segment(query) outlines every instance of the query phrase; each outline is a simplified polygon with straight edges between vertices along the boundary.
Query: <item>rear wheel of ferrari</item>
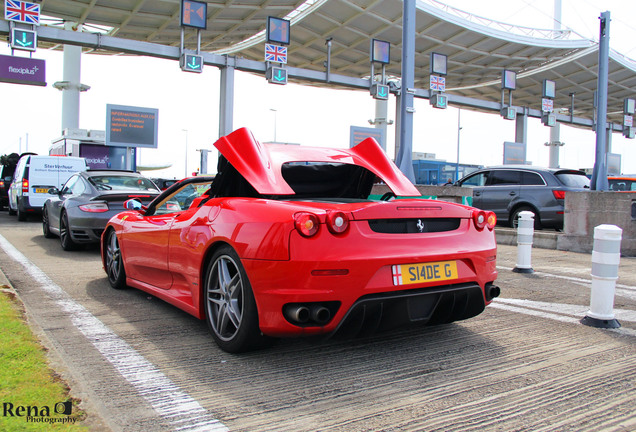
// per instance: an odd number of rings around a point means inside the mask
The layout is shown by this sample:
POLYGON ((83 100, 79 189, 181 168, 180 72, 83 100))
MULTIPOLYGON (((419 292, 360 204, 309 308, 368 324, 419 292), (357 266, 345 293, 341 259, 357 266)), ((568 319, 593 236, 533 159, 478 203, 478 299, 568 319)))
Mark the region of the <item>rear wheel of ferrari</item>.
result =
POLYGON ((117 236, 114 230, 111 229, 108 233, 106 247, 105 266, 109 282, 112 287, 116 289, 122 289, 126 287, 126 276, 121 253, 117 236))
POLYGON ((77 249, 77 243, 75 243, 71 237, 67 214, 63 212, 60 219, 60 242, 63 250, 67 251, 71 251, 77 249))
POLYGON ((42 224, 43 234, 45 238, 52 238, 55 236, 50 232, 49 221, 48 210, 45 205, 43 211, 42 224))
POLYGON ((258 325, 258 313, 251 286, 244 269, 236 252, 230 246, 225 246, 216 251, 207 268, 203 290, 205 301, 206 322, 216 342, 224 351, 234 353, 241 352, 257 348, 263 345, 265 338, 261 334, 258 325))

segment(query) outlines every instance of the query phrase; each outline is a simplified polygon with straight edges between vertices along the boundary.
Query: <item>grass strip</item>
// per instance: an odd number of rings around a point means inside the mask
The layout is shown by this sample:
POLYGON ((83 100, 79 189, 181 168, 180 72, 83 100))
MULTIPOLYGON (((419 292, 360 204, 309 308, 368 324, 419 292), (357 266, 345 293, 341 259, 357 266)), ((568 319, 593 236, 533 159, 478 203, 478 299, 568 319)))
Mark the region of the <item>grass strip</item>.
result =
POLYGON ((39 342, 28 326, 21 303, 16 299, 15 294, 4 286, 1 286, 0 295, 0 431, 6 432, 19 431, 87 431, 81 424, 86 414, 78 408, 78 400, 71 399, 68 386, 48 366, 45 349, 39 342))

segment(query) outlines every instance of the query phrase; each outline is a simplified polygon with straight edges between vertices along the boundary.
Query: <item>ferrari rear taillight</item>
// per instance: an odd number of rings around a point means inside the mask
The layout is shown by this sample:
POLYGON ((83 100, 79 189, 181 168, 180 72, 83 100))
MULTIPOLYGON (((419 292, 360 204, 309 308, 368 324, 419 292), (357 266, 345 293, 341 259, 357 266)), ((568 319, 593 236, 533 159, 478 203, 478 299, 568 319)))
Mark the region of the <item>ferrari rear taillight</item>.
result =
POLYGON ((295 226, 296 230, 304 237, 311 237, 315 235, 319 230, 320 223, 319 219, 316 215, 311 213, 302 212, 294 214, 295 226))
POLYGON ((326 221, 327 227, 330 232, 334 234, 341 234, 347 231, 349 224, 349 218, 344 212, 340 211, 328 211, 327 214, 326 221))
POLYGON ((552 192, 555 198, 558 199, 565 199, 565 194, 566 192, 562 190, 552 190, 552 192))
POLYGON ((107 203, 93 203, 89 204, 81 205, 79 207, 81 211, 95 213, 100 213, 105 212, 109 210, 107 203))
POLYGON ((473 222, 477 230, 481 231, 487 226, 489 230, 493 230, 496 224, 496 216, 493 212, 489 212, 481 210, 473 210, 472 215, 473 222))
POLYGON ((29 189, 29 183, 28 179, 24 179, 22 182, 22 192, 24 193, 28 193, 29 189))

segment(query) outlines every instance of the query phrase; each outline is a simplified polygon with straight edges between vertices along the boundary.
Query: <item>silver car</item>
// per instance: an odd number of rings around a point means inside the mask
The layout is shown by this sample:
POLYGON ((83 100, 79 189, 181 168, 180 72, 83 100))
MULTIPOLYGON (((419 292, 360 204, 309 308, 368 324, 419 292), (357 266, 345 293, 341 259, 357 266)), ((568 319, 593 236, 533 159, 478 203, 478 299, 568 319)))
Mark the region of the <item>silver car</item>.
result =
POLYGON ((507 165, 503 166, 485 168, 475 171, 458 181, 456 185, 473 188, 473 206, 481 209, 495 212, 498 222, 515 226, 520 211, 530 211, 534 213, 535 228, 548 227, 563 229, 565 195, 567 191, 580 191, 589 189, 589 181, 584 172, 570 169, 544 168, 522 165, 507 165))
POLYGON ((146 204, 150 203, 160 192, 156 185, 149 179, 135 172, 125 171, 102 170, 80 172, 73 175, 63 186, 61 190, 54 188, 49 189, 50 198, 45 202, 43 209, 43 233, 45 237, 50 238, 59 236, 63 250, 72 250, 77 248, 80 244, 99 243, 103 231, 109 219, 116 214, 124 211, 123 203, 128 199, 135 198, 146 204))

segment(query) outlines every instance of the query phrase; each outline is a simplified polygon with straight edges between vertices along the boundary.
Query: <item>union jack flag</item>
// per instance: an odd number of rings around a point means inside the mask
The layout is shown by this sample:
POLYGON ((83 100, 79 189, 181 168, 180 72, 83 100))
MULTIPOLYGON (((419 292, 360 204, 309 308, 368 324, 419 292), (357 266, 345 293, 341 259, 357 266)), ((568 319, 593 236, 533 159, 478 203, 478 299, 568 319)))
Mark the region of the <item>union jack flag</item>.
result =
POLYGON ((37 25, 39 25, 40 9, 40 5, 38 4, 13 0, 5 0, 5 19, 9 21, 13 21, 37 25))
POLYGON ((542 112, 550 113, 553 112, 554 108, 554 102, 552 99, 546 98, 542 98, 542 112))
POLYGON ((270 44, 265 44, 265 61, 277 62, 287 64, 287 47, 270 44))
POLYGON ((434 75, 430 75, 430 90, 432 90, 444 92, 445 90, 445 77, 434 75))

